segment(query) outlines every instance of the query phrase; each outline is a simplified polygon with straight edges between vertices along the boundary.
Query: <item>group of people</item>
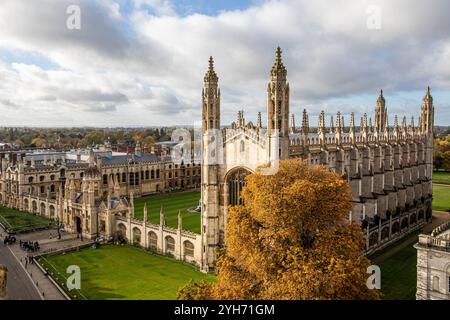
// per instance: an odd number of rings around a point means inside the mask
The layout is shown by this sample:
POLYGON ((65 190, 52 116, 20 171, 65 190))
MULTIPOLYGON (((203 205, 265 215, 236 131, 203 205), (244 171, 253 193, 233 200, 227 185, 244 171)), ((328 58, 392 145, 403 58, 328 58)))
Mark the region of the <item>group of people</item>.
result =
POLYGON ((39 243, 38 241, 32 242, 34 241, 24 241, 20 240, 20 247, 24 250, 28 252, 34 252, 39 251, 40 247, 39 243))
POLYGON ((16 243, 16 237, 14 236, 7 235, 5 236, 3 241, 4 245, 11 245, 16 243))

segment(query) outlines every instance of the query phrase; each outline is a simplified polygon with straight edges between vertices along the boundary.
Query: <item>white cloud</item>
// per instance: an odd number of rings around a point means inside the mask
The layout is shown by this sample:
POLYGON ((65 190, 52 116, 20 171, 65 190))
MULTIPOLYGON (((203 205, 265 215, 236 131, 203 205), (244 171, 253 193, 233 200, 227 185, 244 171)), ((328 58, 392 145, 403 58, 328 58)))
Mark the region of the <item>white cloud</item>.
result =
MULTIPOLYGON (((135 0, 131 12, 123 13, 122 1, 54 0, 3 0, 0 4, 0 49, 11 51, 20 50, 44 57, 56 65, 55 70, 29 64, 25 60, 18 63, 4 62, 0 64, 0 109, 10 113, 0 121, 2 125, 30 124, 127 125, 191 124, 200 117, 200 93, 209 55, 214 56, 222 90, 222 106, 225 125, 240 108, 248 111, 246 118, 253 121, 257 111, 265 111, 267 82, 275 47, 281 45, 291 87, 291 108, 300 118, 300 110, 307 106, 312 115, 324 107, 335 113, 338 108, 360 112, 372 109, 379 89, 385 88, 390 112, 404 112, 402 104, 389 105, 389 97, 408 92, 422 92, 429 83, 434 90, 447 92, 450 81, 450 22, 446 17, 450 4, 446 0, 427 2, 402 0, 358 1, 339 0, 335 1, 267 1, 244 10, 225 11, 214 17, 198 14, 179 17, 168 0, 135 0), (82 29, 74 32, 65 28, 66 7, 74 2, 82 8, 82 29), (381 30, 367 30, 367 5, 378 4, 381 10, 381 30), (28 118, 11 114, 11 105, 26 109, 28 118), (373 96, 361 104, 360 97, 373 96)), ((417 106, 407 111, 417 113, 422 93, 417 96, 417 106)), ((436 122, 447 123, 450 119, 437 117, 436 122)), ((439 101, 439 105, 448 106, 450 101, 439 101)))

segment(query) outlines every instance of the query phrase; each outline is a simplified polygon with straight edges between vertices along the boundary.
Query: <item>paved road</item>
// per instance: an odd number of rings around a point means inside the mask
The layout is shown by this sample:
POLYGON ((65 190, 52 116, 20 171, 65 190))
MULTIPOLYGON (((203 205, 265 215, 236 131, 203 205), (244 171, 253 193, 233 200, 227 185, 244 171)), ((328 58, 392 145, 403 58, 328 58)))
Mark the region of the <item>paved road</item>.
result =
POLYGON ((8 270, 7 279, 7 294, 9 299, 14 300, 43 300, 40 294, 37 290, 32 281, 19 262, 8 247, 3 244, 3 240, 0 244, 0 264, 6 266, 8 270))

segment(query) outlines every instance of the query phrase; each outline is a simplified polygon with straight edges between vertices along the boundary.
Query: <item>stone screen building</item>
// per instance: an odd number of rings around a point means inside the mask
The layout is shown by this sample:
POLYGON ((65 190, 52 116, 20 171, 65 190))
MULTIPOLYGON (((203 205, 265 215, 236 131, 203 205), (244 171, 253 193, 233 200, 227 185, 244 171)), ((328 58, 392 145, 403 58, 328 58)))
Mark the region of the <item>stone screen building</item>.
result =
POLYGON ((433 230, 431 235, 420 234, 418 243, 414 246, 417 250, 417 289, 416 298, 419 300, 450 300, 450 221, 433 230))

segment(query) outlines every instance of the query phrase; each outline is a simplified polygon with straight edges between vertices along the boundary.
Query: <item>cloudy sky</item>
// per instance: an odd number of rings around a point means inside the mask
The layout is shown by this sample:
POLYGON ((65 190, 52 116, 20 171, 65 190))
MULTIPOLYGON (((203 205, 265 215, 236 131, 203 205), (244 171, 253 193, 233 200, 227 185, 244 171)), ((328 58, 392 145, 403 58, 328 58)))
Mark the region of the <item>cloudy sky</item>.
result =
POLYGON ((201 119, 201 87, 209 56, 214 56, 221 86, 223 123, 229 123, 240 109, 244 109, 246 120, 255 120, 258 111, 266 112, 267 82, 276 46, 281 46, 291 88, 291 110, 300 118, 301 110, 307 109, 315 126, 318 113, 322 110, 329 114, 341 110, 347 117, 352 110, 359 116, 365 112, 372 112, 379 90, 384 90, 392 125, 393 113, 417 116, 426 86, 430 84, 435 102, 435 124, 450 126, 450 2, 446 0, 333 0, 306 1, 220 0, 0 0, 0 126, 125 126, 192 125, 201 119), (67 8, 74 4, 80 7, 81 28, 72 30, 67 27, 67 8))

